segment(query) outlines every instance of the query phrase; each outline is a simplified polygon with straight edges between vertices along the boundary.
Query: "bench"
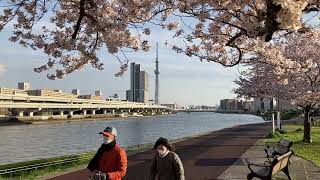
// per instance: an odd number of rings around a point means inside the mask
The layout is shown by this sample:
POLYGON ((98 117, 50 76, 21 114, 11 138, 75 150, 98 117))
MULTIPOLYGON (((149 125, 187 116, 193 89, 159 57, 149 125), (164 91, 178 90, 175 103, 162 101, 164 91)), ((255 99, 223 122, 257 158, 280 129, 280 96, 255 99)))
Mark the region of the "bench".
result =
POLYGON ((290 149, 294 142, 286 140, 281 138, 279 142, 271 146, 267 143, 266 144, 265 152, 270 163, 275 157, 285 154, 290 151, 290 149))
POLYGON ((254 178, 252 177, 256 177, 259 178, 263 180, 272 180, 272 176, 273 176, 281 170, 282 171, 287 175, 289 180, 291 180, 291 178, 289 174, 288 163, 289 165, 289 158, 293 155, 293 151, 290 151, 285 154, 274 159, 270 164, 271 165, 264 165, 248 164, 248 168, 249 168, 251 172, 247 175, 247 179, 250 180, 254 178))

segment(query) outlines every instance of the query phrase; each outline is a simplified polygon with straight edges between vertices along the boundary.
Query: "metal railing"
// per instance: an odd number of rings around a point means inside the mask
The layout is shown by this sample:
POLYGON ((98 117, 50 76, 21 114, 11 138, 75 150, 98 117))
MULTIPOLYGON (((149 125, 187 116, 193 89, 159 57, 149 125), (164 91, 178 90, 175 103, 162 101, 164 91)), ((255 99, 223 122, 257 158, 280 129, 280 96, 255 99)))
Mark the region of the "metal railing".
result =
MULTIPOLYGON (((26 165, 22 165, 17 167, 4 169, 0 170, 0 176, 9 176, 14 174, 19 173, 25 172, 38 169, 54 166, 66 164, 78 161, 82 161, 91 159, 93 157, 93 153, 92 155, 87 155, 70 157, 62 158, 63 159, 47 162, 43 162, 35 164, 26 165)), ((131 150, 138 149, 151 146, 151 144, 149 143, 147 144, 140 144, 127 147, 124 149, 131 150)))
MULTIPOLYGON (((93 153, 92 155, 87 154, 89 155, 76 156, 75 154, 73 157, 69 157, 63 158, 62 159, 48 162, 43 162, 35 164, 25 165, 18 166, 18 167, 3 169, 0 170, 0 176, 14 176, 14 174, 19 173, 25 172, 38 169, 54 166, 66 164, 78 161, 87 160, 91 159, 93 157, 93 153)), ((149 148, 153 146, 153 143, 146 143, 144 144, 139 144, 126 147, 124 148, 127 150, 132 150, 149 148)), ((171 140, 172 143, 178 142, 184 140, 188 138, 183 138, 179 139, 171 140)), ((129 155, 132 153, 128 154, 129 155)))
POLYGON ((25 171, 27 171, 44 168, 47 167, 59 165, 70 163, 83 160, 88 160, 92 158, 92 155, 86 155, 88 156, 74 157, 67 158, 65 159, 57 160, 49 162, 38 163, 38 164, 25 165, 18 167, 11 168, 0 170, 0 176, 7 175, 8 175, 25 171))

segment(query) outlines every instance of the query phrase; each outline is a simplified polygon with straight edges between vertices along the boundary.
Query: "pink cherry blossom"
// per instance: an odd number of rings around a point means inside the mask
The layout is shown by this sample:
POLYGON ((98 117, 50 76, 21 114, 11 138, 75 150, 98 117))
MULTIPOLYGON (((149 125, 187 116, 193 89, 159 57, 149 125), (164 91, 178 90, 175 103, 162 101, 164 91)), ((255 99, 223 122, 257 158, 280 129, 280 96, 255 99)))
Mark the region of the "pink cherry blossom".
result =
POLYGON ((123 54, 124 50, 147 51, 151 48, 145 36, 153 35, 150 31, 150 25, 157 25, 166 30, 176 31, 174 37, 185 40, 186 44, 183 48, 172 42, 175 51, 191 56, 196 56, 200 59, 219 63, 225 66, 233 66, 239 63, 250 61, 252 56, 257 51, 255 41, 268 42, 275 39, 283 32, 303 31, 307 24, 302 23, 302 16, 312 11, 319 11, 320 4, 318 0, 224 0, 217 1, 201 0, 178 0, 174 1, 162 0, 72 0, 8 0, 1 3, 2 9, 0 13, 0 32, 5 27, 11 25, 13 29, 10 40, 23 46, 43 51, 53 63, 47 64, 35 69, 36 72, 48 71, 50 79, 60 78, 67 74, 71 73, 87 64, 99 69, 103 69, 103 61, 98 55, 100 50, 115 55, 123 54), (51 24, 47 26, 40 25, 44 22, 51 24))
POLYGON ((267 97, 287 100, 300 106, 306 114, 304 140, 308 142, 310 141, 310 123, 308 117, 312 110, 316 109, 320 101, 320 56, 318 52, 320 51, 320 41, 318 32, 313 31, 309 31, 304 34, 297 33, 293 33, 282 42, 279 42, 268 48, 262 48, 257 57, 257 61, 251 61, 249 70, 245 73, 237 80, 235 82, 239 87, 234 90, 238 95, 246 97, 267 97))

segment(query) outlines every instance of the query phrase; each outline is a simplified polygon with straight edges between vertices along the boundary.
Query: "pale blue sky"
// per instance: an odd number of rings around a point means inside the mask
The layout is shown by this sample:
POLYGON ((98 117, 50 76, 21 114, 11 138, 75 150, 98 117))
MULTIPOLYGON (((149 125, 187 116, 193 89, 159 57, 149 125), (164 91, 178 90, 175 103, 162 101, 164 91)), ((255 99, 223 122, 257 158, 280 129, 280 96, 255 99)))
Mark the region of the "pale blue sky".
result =
MULTIPOLYGON (((176 40, 171 38, 172 34, 168 31, 157 28, 152 28, 152 38, 149 39, 153 48, 148 52, 141 52, 128 54, 129 58, 132 62, 140 63, 143 69, 149 73, 150 81, 150 88, 149 95, 150 99, 154 99, 154 87, 155 77, 154 72, 155 62, 155 42, 159 42, 160 80, 160 103, 176 103, 180 105, 212 105, 219 104, 219 100, 225 98, 232 98, 236 96, 231 92, 235 85, 232 81, 238 77, 238 67, 229 68, 225 68, 220 65, 215 63, 201 62, 196 58, 190 58, 182 54, 177 54, 168 47, 163 46, 165 41, 175 42, 176 40)), ((24 81, 30 82, 32 88, 62 89, 69 92, 74 88, 80 89, 81 94, 93 94, 95 90, 102 90, 105 96, 109 96, 116 93, 120 94, 121 98, 125 100, 125 91, 130 87, 129 76, 129 71, 126 72, 123 77, 115 77, 114 74, 119 70, 119 63, 114 57, 107 53, 104 47, 100 52, 100 57, 104 64, 104 70, 100 71, 92 68, 89 64, 85 69, 67 76, 63 79, 53 81, 46 78, 46 73, 40 74, 34 72, 33 68, 43 64, 48 58, 40 52, 36 52, 30 49, 21 47, 20 45, 12 43, 8 41, 10 28, 7 28, 0 33, 0 87, 16 87, 18 82, 24 81)))

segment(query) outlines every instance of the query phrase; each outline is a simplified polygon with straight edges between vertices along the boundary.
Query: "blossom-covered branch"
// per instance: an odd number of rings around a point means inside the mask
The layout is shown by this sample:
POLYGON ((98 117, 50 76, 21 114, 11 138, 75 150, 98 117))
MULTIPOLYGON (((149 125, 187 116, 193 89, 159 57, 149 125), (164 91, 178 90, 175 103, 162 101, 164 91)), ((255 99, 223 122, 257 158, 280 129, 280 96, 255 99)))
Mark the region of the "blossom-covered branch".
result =
MULTIPOLYGON (((135 51, 141 50, 147 51, 151 48, 145 36, 152 35, 148 25, 156 25, 168 30, 175 31, 175 37, 181 39, 185 42, 185 46, 181 47, 173 41, 174 47, 189 56, 197 56, 202 60, 217 62, 225 66, 232 66, 242 62, 251 57, 256 48, 252 42, 259 40, 268 42, 283 31, 292 32, 305 27, 302 21, 303 14, 319 10, 319 0, 224 0, 218 1, 198 0, 108 0, 9 0, 0 4, 3 10, 0 16, 0 31, 5 27, 13 24, 13 30, 10 40, 35 50, 42 50, 48 57, 47 64, 35 69, 36 72, 48 71, 52 69, 57 72, 48 74, 49 79, 61 78, 66 74, 71 73, 87 64, 99 69, 103 69, 103 64, 97 52, 106 47, 109 53, 116 54, 127 49, 135 51)), ((127 69, 121 67, 121 71, 127 69)))
MULTIPOLYGON (((302 107, 305 112, 307 118, 313 108, 317 109, 320 101, 320 56, 318 52, 320 51, 320 41, 318 32, 310 31, 302 35, 298 33, 291 34, 284 42, 275 44, 275 45, 268 48, 262 48, 259 55, 260 61, 252 62, 249 70, 235 82, 239 87, 234 90, 238 95, 246 97, 264 97, 282 99, 287 100, 302 107), (268 63, 260 63, 264 61, 268 63)), ((305 119, 305 135, 304 140, 308 142, 310 141, 310 128, 309 119, 305 119)))

